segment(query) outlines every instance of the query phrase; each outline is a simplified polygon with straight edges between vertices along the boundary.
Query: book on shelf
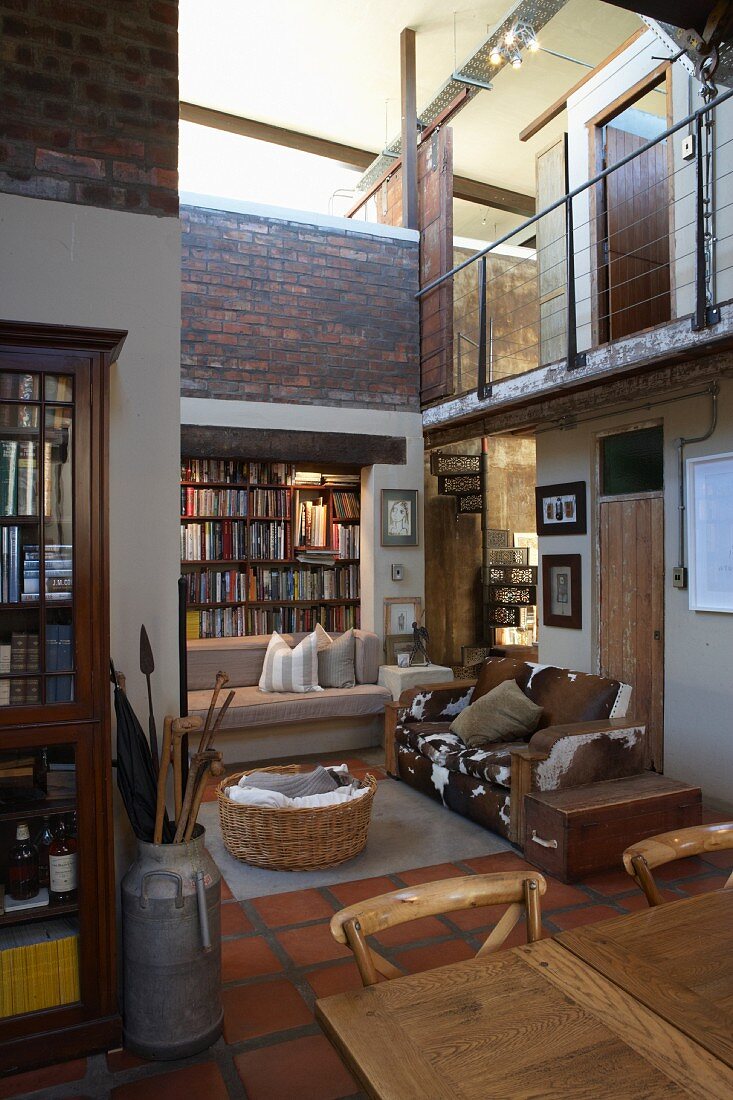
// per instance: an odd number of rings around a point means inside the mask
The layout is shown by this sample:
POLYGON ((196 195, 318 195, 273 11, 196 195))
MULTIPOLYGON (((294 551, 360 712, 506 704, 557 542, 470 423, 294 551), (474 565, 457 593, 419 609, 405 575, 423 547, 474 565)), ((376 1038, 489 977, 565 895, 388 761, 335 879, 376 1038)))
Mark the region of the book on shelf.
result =
POLYGON ((181 515, 185 517, 233 517, 237 518, 246 517, 248 513, 247 504, 247 489, 203 489, 181 486, 181 515))
MULTIPOLYGON (((11 647, 10 643, 4 643, 0 645, 0 677, 4 677, 8 676, 11 670, 11 647)), ((8 706, 10 702, 10 681, 6 678, 0 679, 0 706, 8 706)))
POLYGON ((223 519, 192 523, 183 523, 181 527, 181 555, 184 560, 195 561, 241 560, 247 556, 247 529, 245 520, 223 519))
POLYGON ((333 490, 332 495, 334 519, 359 519, 360 513, 360 509, 359 500, 356 494, 352 492, 339 490, 333 490))
POLYGON ((298 486, 316 486, 321 485, 321 472, 299 470, 293 474, 293 485, 298 486))
POLYGON ((219 482, 235 484, 245 484, 247 477, 247 465, 244 461, 229 459, 198 459, 188 458, 182 460, 181 471, 181 480, 189 482, 219 482))
POLYGON ((18 526, 3 526, 0 532, 0 551, 2 559, 0 571, 0 603, 20 603, 20 549, 21 531, 18 526))
POLYGON ((79 933, 76 921, 58 917, 52 920, 42 921, 29 925, 14 925, 0 929, 0 1017, 5 1018, 56 1006, 73 1003, 80 999, 79 967, 79 933))
POLYGON ((38 462, 38 444, 32 440, 20 440, 18 446, 17 475, 17 514, 27 516, 37 514, 38 462))
POLYGON ((8 440, 2 439, 0 443, 0 515, 17 515, 17 509, 16 505, 18 446, 18 442, 14 440, 8 440))
POLYGON ((278 485, 290 485, 294 478, 293 468, 291 464, 282 462, 249 462, 249 480, 251 484, 278 485))
POLYGON ((317 501, 304 500, 300 502, 299 508, 298 531, 298 546, 324 547, 326 542, 328 515, 328 508, 321 497, 317 501))
POLYGON ((360 526, 356 524, 345 525, 335 522, 332 526, 332 542, 335 552, 339 558, 360 559, 360 526))
MULTIPOLYGON (((11 633, 10 649, 10 674, 36 672, 39 668, 39 637, 37 633, 21 631, 15 631, 11 633)), ((39 680, 21 676, 10 679, 9 690, 9 705, 20 705, 38 702, 40 697, 39 680)))
MULTIPOLYGON (((71 671, 73 667, 73 627, 69 624, 47 624, 45 632, 46 658, 46 672, 53 673, 71 671)), ((73 700, 73 679, 72 675, 64 676, 52 675, 46 679, 46 702, 68 702, 73 700)))
POLYGON ((361 474, 357 472, 354 473, 322 474, 322 484, 325 486, 340 485, 349 485, 360 486, 361 480, 361 474))
POLYGON ((65 403, 70 403, 73 399, 73 384, 72 377, 68 375, 57 375, 47 374, 45 377, 45 401, 55 401, 65 403))

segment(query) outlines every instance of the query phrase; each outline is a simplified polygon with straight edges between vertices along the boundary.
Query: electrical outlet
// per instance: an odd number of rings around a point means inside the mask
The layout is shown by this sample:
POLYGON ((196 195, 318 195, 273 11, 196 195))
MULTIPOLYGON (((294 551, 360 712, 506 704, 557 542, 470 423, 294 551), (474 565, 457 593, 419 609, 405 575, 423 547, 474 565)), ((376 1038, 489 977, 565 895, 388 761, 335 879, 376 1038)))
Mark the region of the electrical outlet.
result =
POLYGON ((392 576, 392 580, 396 582, 402 581, 404 576, 404 569, 403 565, 399 564, 393 564, 391 568, 392 576))
POLYGON ((695 134, 688 134, 683 138, 681 145, 681 155, 683 160, 689 161, 695 158, 695 134))
POLYGON ((685 589, 687 586, 687 568, 680 566, 673 568, 672 575, 672 581, 673 587, 680 589, 685 589))

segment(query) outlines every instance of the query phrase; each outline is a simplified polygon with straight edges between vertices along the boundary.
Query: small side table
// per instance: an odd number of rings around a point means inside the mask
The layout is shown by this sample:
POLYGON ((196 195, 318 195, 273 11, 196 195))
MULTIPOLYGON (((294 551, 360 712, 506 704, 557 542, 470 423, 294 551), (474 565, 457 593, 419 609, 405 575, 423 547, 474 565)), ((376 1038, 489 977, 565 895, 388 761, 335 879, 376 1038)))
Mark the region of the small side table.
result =
POLYGON ((434 664, 417 666, 403 667, 395 665, 380 665, 378 681, 379 685, 386 687, 391 693, 394 701, 398 701, 403 691, 409 688, 423 684, 433 684, 454 680, 453 672, 451 668, 434 664))

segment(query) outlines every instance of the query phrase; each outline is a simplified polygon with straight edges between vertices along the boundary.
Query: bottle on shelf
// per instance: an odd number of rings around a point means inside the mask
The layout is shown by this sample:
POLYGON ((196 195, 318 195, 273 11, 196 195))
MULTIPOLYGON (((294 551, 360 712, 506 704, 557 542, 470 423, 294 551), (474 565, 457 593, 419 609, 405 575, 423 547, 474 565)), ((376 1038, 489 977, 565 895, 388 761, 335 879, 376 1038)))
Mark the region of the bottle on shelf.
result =
POLYGON ((75 902, 77 898, 78 875, 77 858, 77 840, 67 834, 65 818, 60 817, 53 842, 49 849, 49 899, 51 904, 66 904, 75 902))
POLYGON ((42 828, 36 837, 34 842, 38 852, 38 878, 40 887, 49 887, 49 851, 54 839, 54 833, 51 826, 51 820, 49 816, 44 816, 42 820, 42 828))
POLYGON ((39 878, 38 853, 30 838, 29 828, 27 824, 18 824, 16 831, 16 841, 9 851, 8 860, 8 895, 15 900, 21 901, 30 900, 39 894, 39 878))

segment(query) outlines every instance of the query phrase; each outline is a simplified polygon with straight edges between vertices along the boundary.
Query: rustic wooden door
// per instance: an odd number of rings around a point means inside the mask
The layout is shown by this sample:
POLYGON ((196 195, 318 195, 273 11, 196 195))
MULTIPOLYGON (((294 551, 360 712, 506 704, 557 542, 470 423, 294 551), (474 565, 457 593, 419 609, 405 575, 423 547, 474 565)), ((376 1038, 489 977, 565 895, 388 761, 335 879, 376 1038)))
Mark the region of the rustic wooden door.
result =
MULTIPOLYGON (((610 339, 617 339, 671 319, 668 170, 666 141, 655 146, 606 178, 606 237, 604 248, 608 291, 600 312, 610 339)), ((605 128, 605 164, 611 166, 645 144, 647 139, 610 125, 605 128)))
MULTIPOLYGON (((561 205, 536 222, 537 251, 537 269, 539 304, 539 364, 543 365, 564 358, 567 349, 566 326, 566 240, 565 209, 561 205)), ((567 134, 563 134, 554 144, 536 155, 536 178, 537 210, 543 210, 567 193, 567 134)))
POLYGON ((661 494, 646 494, 638 497, 620 497, 602 500, 600 506, 600 672, 633 686, 630 716, 647 725, 651 767, 661 772, 663 764, 664 622, 664 530, 663 499, 661 494))

